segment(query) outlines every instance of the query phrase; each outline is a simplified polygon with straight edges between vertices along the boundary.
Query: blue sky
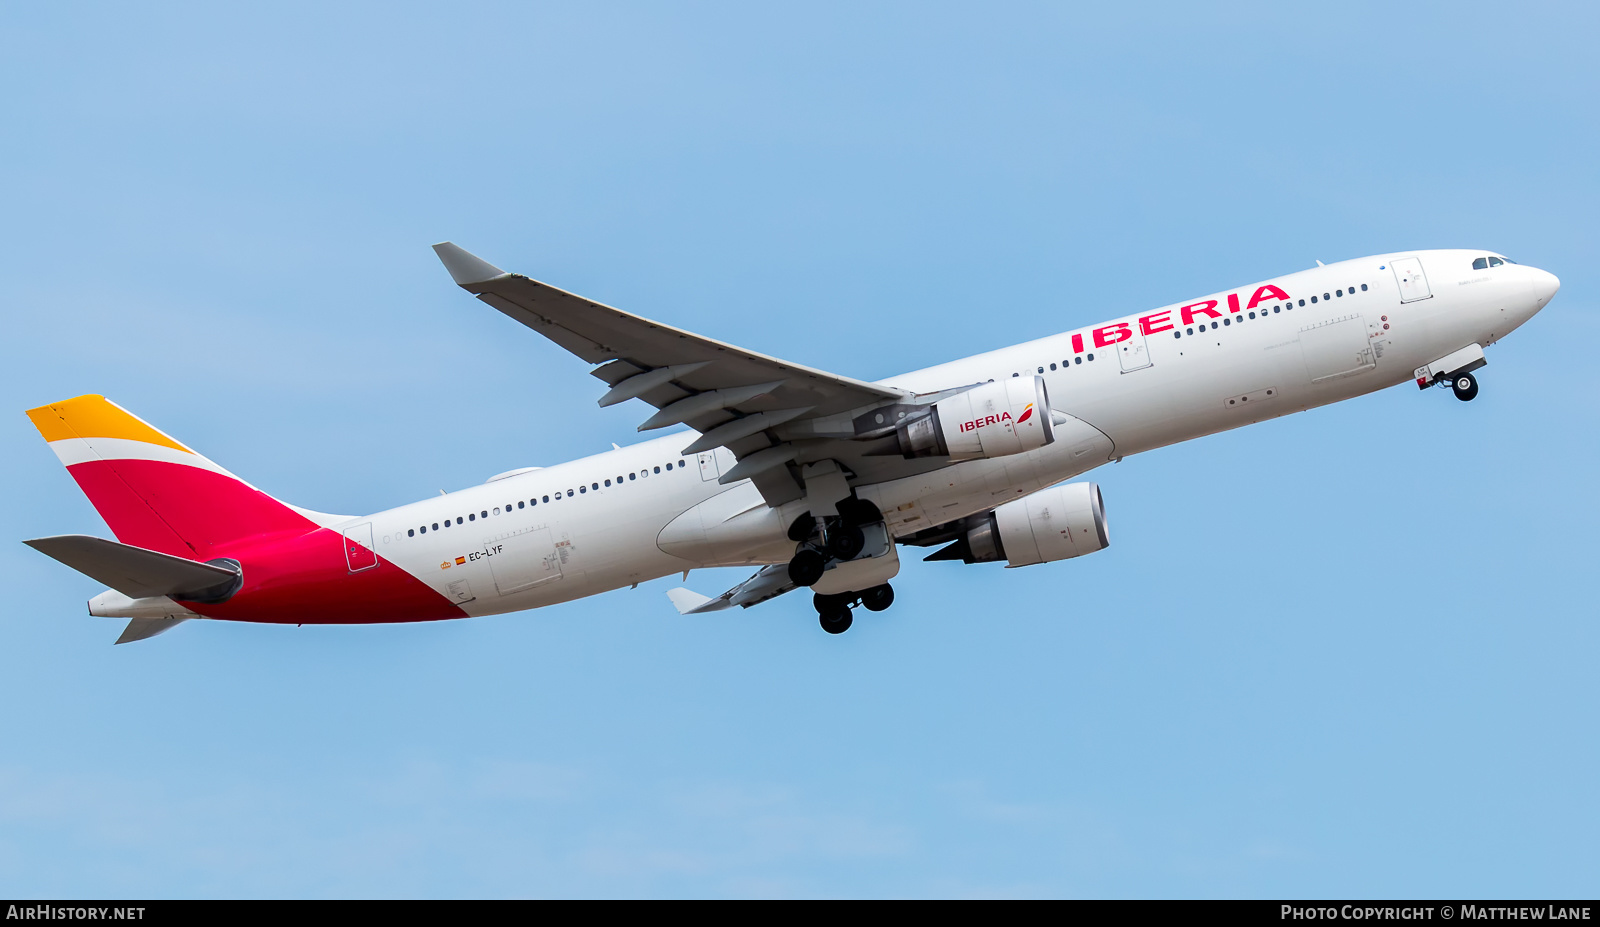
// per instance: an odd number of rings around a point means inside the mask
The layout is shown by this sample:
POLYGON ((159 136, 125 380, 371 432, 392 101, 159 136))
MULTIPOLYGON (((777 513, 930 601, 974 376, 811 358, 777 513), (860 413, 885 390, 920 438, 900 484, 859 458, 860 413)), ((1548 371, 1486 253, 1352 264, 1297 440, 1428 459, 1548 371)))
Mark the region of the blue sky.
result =
MULTIPOLYGON (((0 12, 0 297, 11 357, 0 373, 5 575, 13 588, 0 639, 0 894, 45 896, 1593 896, 1597 884, 1595 535, 1597 424, 1595 12, 1591 5, 1158 5, 630 5, 12 5, 0 12), (551 283, 727 341, 857 377, 876 378, 1324 262, 1406 248, 1485 247, 1555 272, 1565 285, 1551 308, 1491 352, 1476 402, 1405 387, 1130 459, 1100 470, 1114 545, 1090 558, 1019 570, 906 560, 894 609, 837 638, 822 633, 804 597, 692 620, 674 614, 660 581, 539 612, 413 627, 309 628, 190 624, 158 640, 113 649, 118 623, 83 615, 96 585, 15 542, 46 534, 107 532, 21 413, 23 408, 100 391, 281 498, 324 511, 369 512, 634 439, 632 408, 600 410, 586 366, 458 291, 427 248, 442 238, 551 283)), ((708 570, 689 585, 715 594, 744 573, 708 570)))

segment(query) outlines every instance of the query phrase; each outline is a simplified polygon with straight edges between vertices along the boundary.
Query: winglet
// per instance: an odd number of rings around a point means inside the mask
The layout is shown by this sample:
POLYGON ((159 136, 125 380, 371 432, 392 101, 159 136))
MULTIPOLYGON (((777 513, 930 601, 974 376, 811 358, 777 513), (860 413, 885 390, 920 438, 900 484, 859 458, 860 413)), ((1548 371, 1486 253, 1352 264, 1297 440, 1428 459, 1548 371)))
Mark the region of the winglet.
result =
POLYGON ((729 607, 725 599, 708 597, 683 587, 668 590, 667 594, 672 603, 681 615, 685 615, 718 610, 729 607))
POLYGON ((467 286, 488 281, 496 277, 506 275, 504 271, 450 242, 442 242, 432 246, 438 256, 456 283, 461 286, 467 286))

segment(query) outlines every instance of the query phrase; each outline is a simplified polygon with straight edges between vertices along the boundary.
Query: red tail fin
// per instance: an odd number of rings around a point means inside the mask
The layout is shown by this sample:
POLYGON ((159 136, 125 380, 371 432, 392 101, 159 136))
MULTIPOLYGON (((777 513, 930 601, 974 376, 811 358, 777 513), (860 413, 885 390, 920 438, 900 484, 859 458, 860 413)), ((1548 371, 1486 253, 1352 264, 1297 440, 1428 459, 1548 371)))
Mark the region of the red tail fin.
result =
POLYGON ((202 561, 212 558, 212 548, 257 535, 312 531, 318 526, 315 513, 305 512, 274 499, 99 395, 86 395, 30 410, 27 414, 121 543, 202 561))

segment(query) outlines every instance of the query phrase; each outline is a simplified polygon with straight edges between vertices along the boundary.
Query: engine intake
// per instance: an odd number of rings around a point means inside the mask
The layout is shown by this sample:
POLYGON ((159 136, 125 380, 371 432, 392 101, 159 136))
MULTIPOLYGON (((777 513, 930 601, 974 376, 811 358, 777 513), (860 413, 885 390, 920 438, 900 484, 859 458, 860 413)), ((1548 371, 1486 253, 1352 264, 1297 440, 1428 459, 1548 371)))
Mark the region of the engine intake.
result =
POLYGON ((961 560, 967 563, 1006 561, 1009 568, 1067 559, 1098 551, 1108 546, 1109 540, 1101 493, 1096 483, 1075 483, 1051 488, 999 506, 957 541, 926 559, 931 560, 961 560))
POLYGON ((942 400, 897 423, 896 433, 902 455, 908 459, 939 456, 955 461, 1001 457, 1041 448, 1055 440, 1044 377, 1035 376, 985 383, 942 400))

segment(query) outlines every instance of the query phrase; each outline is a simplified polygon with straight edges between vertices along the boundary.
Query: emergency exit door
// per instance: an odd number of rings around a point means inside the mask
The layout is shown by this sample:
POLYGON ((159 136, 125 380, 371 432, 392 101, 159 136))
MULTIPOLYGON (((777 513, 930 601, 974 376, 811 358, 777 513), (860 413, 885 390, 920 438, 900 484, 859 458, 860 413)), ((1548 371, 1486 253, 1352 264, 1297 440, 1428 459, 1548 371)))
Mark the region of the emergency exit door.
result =
POLYGON ((1399 289, 1401 302, 1406 303, 1426 299, 1432 296, 1430 287, 1419 258, 1411 257, 1392 261, 1391 266, 1396 278, 1399 289))
POLYGON ((373 550, 373 535, 372 524, 369 522, 347 528, 343 531, 344 549, 349 572, 354 573, 375 567, 377 563, 376 555, 373 550))
POLYGON ((1149 358, 1145 336, 1141 330, 1135 330, 1130 338, 1120 342, 1116 345, 1121 371, 1125 373, 1149 367, 1151 363, 1149 358))

